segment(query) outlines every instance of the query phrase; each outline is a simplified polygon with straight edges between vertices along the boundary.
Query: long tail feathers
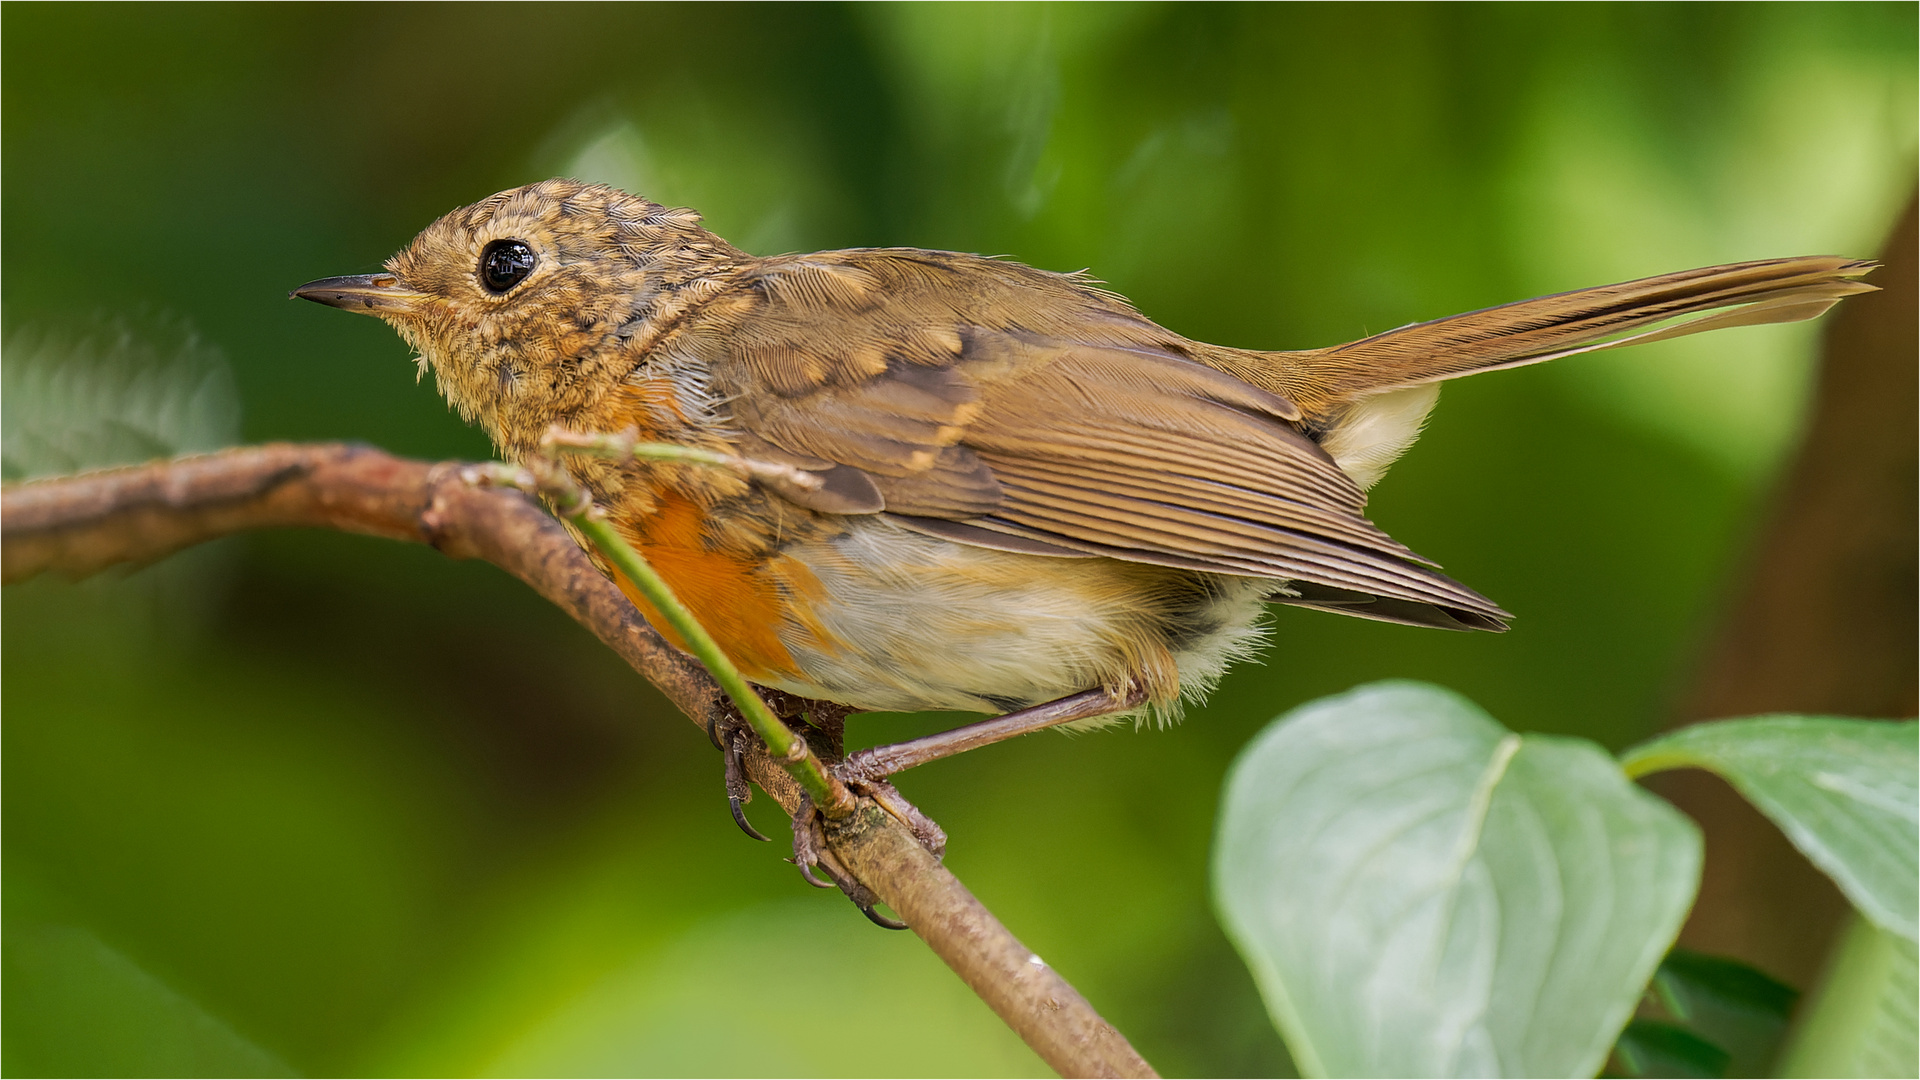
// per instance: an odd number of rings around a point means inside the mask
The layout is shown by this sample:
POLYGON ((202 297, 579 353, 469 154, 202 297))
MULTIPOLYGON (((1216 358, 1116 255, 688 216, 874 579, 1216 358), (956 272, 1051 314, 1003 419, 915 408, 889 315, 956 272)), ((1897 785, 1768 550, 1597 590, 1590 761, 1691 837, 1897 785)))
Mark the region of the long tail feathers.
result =
POLYGON ((1300 402, 1311 413, 1378 391, 1443 380, 1486 370, 1536 363, 1575 354, 1672 338, 1727 327, 1799 321, 1819 316, 1844 297, 1877 289, 1857 279, 1875 269, 1876 262, 1811 255, 1716 266, 1536 298, 1400 328, 1340 346, 1280 356, 1300 368, 1316 402, 1300 402))

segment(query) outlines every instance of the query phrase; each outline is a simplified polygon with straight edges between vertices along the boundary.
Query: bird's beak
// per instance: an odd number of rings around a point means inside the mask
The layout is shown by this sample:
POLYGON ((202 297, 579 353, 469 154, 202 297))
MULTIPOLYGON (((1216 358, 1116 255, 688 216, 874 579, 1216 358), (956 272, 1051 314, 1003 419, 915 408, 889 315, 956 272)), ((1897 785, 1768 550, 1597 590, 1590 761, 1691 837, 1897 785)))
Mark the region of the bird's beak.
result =
POLYGON ((407 288, 398 275, 383 272, 369 275, 356 275, 322 278, 300 286, 289 294, 289 298, 299 298, 354 312, 379 316, 415 314, 427 295, 407 288))

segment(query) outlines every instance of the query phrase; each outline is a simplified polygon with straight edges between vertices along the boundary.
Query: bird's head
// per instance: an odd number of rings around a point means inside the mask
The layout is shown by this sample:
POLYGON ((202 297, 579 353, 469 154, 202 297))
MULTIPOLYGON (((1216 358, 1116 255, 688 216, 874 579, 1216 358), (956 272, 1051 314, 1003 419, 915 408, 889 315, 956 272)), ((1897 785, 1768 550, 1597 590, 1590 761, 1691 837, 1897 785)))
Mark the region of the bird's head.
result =
POLYGON ((683 290, 746 258, 700 226, 697 213, 671 209, 605 186, 553 179, 499 193, 432 222, 379 273, 320 279, 293 290, 292 296, 381 318, 392 325, 434 371, 440 390, 465 419, 479 423, 502 450, 512 454, 530 449, 547 427, 588 405, 627 375, 645 352, 627 346, 679 303, 683 290))

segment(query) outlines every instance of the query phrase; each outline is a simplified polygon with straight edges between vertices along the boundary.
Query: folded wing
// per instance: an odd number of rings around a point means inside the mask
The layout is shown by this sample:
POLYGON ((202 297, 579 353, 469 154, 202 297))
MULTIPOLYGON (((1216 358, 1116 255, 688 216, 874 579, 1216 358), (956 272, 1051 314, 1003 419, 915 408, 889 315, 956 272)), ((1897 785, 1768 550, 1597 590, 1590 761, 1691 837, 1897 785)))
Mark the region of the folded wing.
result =
MULTIPOLYGON (((832 302, 817 290, 772 306, 753 334, 731 336, 736 351, 726 366, 735 418, 749 438, 797 463, 828 463, 833 492, 816 508, 832 512, 886 512, 910 528, 969 544, 1058 557, 1099 557, 1276 580, 1276 600, 1372 618, 1457 629, 1504 629, 1506 613, 1382 532, 1364 517, 1365 494, 1295 425, 1301 414, 1292 402, 1175 352, 1177 338, 1058 274, 1041 281, 1088 306, 1079 340, 968 315, 1019 310, 1019 305, 984 302, 976 312, 929 309, 919 320, 911 288, 887 305, 887 318, 861 318, 865 310, 813 311, 832 302), (803 331, 813 316, 836 318, 836 340, 853 362, 808 361, 821 376, 781 384, 779 393, 739 385, 815 336, 803 331), (861 479, 860 496, 849 500, 848 469, 861 479), (889 333, 914 342, 890 347, 889 333)), ((868 266, 877 290, 888 291, 884 271, 868 266)), ((1028 305, 1036 285, 1017 282, 1028 305)), ((805 505, 806 491, 782 492, 805 505)))

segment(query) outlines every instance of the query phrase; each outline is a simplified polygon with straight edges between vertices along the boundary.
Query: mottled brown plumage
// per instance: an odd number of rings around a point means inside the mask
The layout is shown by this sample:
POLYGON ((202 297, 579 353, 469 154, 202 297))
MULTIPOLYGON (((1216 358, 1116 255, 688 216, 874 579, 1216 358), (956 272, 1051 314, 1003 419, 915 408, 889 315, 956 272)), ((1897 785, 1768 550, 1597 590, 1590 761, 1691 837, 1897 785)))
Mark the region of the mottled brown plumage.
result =
POLYGON ((701 228, 698 216, 598 186, 553 180, 496 195, 435 222, 378 275, 317 281, 297 294, 385 318, 423 354, 449 401, 512 458, 530 453, 549 425, 640 434, 789 464, 821 478, 816 489, 688 466, 575 460, 571 467, 752 678, 770 686, 865 708, 1014 709, 1093 688, 1136 689, 1161 706, 1200 692, 1257 642, 1261 603, 1271 600, 1432 627, 1503 630, 1507 614, 1380 531, 1364 516, 1365 490, 1416 436, 1441 379, 1704 329, 1811 317, 1856 291, 1872 264, 1819 256, 1703 269, 1506 305, 1313 351, 1259 352, 1192 342, 1159 326, 1089 279, 971 255, 910 249, 865 249, 756 259, 701 228))

